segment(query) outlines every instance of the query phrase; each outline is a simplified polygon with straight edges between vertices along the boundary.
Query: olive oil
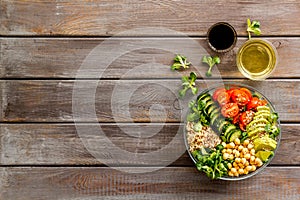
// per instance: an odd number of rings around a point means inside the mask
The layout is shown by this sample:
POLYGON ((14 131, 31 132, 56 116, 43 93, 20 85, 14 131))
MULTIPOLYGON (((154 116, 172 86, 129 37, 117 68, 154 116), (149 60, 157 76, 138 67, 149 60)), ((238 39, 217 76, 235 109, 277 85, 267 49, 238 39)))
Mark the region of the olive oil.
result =
POLYGON ((261 39, 249 39, 239 50, 237 56, 237 64, 238 68, 243 75, 248 78, 254 80, 262 80, 268 77, 275 68, 277 63, 277 53, 275 48, 268 41, 261 39))

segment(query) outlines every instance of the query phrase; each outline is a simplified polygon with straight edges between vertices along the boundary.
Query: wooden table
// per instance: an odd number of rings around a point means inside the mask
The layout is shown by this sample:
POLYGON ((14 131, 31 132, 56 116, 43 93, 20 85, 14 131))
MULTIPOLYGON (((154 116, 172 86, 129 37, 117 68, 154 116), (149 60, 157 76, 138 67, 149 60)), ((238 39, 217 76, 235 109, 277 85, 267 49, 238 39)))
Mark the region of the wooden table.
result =
MULTIPOLYGON (((106 0, 42 1, 0 0, 0 104, 1 108, 0 117, 0 199, 6 200, 31 199, 214 199, 300 199, 300 158, 299 154, 300 136, 300 2, 296 0, 246 0, 234 0, 144 1, 132 0, 120 1, 106 0), (137 164, 124 159, 120 165, 133 172, 148 171, 147 173, 130 173, 113 169, 114 159, 109 153, 103 162, 93 156, 79 134, 75 125, 85 126, 86 134, 99 124, 88 114, 78 117, 75 124, 72 106, 74 84, 79 80, 83 94, 97 83, 94 99, 97 120, 105 135, 115 146, 128 152, 138 154, 154 152, 168 146, 177 133, 182 134, 181 110, 184 104, 179 105, 174 91, 180 90, 180 77, 195 69, 205 74, 206 68, 197 66, 200 62, 190 69, 180 73, 172 72, 168 66, 172 63, 175 48, 181 43, 185 49, 195 51, 188 41, 194 41, 209 53, 213 54, 205 40, 206 32, 210 25, 219 21, 226 21, 234 26, 238 34, 238 42, 233 50, 221 56, 222 63, 212 73, 219 71, 224 81, 231 81, 251 85, 266 94, 273 103, 281 116, 282 130, 282 138, 279 150, 270 165, 261 173, 249 179, 235 182, 218 180, 213 182, 197 171, 186 152, 166 166, 155 166, 160 161, 168 159, 165 154, 153 159, 153 165, 141 162, 137 164), (277 49, 280 59, 277 68, 270 78, 265 81, 257 82, 247 80, 238 72, 235 62, 235 55, 241 44, 247 40, 246 21, 247 17, 261 21, 262 37, 272 42, 277 49), (97 60, 91 66, 95 72, 82 77, 78 76, 78 71, 93 49, 99 46, 109 49, 113 46, 129 47, 132 41, 139 42, 147 42, 145 48, 130 50, 121 55, 105 68, 99 79, 97 60), (112 107, 113 90, 118 86, 125 93, 138 84, 143 84, 134 91, 128 102, 116 98, 112 107), (147 46, 157 39, 163 41, 172 41, 169 51, 147 46), (146 29, 150 27, 160 27, 170 29, 174 32, 131 32, 136 28, 146 29), (137 66, 143 66, 142 70, 131 70, 137 66), (130 121, 125 114, 126 108, 130 115, 130 121), (110 37, 123 32, 122 37, 110 37), (131 131, 130 135, 124 133, 123 129, 131 131), (160 63, 164 66, 146 64, 151 63, 160 63), (165 120, 161 111, 165 110, 165 120), (130 34, 124 34, 128 29, 130 34), (146 135, 153 132, 158 134, 146 135)), ((200 90, 204 89, 206 83, 216 83, 216 78, 207 79, 200 75, 197 83, 200 90)), ((180 148, 184 148, 182 136, 174 142, 180 148)), ((95 138, 89 137, 91 144, 95 138)))

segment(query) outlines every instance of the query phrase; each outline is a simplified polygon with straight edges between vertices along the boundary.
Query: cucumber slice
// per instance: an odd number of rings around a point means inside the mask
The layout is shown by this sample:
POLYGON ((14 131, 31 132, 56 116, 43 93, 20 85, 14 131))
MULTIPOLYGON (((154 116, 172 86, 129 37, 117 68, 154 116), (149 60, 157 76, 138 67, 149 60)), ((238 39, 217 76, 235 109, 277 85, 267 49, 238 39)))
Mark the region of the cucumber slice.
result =
POLYGON ((227 126, 225 131, 224 134, 226 136, 227 138, 227 136, 232 130, 236 130, 237 129, 235 125, 231 124, 227 126))
POLYGON ((203 99, 199 99, 198 102, 201 101, 202 101, 206 104, 208 103, 206 102, 212 101, 212 98, 209 96, 205 97, 203 99))
POLYGON ((224 118, 221 116, 220 116, 215 120, 213 125, 218 129, 222 122, 223 120, 224 122, 224 118))
POLYGON ((207 114, 210 116, 212 112, 213 111, 218 108, 217 107, 215 104, 211 105, 207 110, 207 114))
POLYGON ((220 132, 224 132, 225 130, 224 128, 226 127, 226 125, 229 125, 230 124, 230 122, 228 122, 228 121, 224 120, 220 122, 220 126, 219 126, 219 129, 218 129, 220 132), (223 131, 224 130, 224 131, 223 131))
POLYGON ((202 95, 198 97, 197 101, 199 101, 207 97, 210 97, 210 94, 206 93, 202 94, 202 95))
POLYGON ((219 114, 215 114, 211 116, 213 117, 209 118, 211 119, 210 124, 213 125, 215 121, 219 116, 219 114))
POLYGON ((208 110, 209 106, 213 105, 214 103, 211 99, 210 100, 206 102, 206 104, 204 108, 205 112, 206 110, 208 114, 208 110))
POLYGON ((214 115, 219 114, 220 114, 220 111, 218 107, 217 107, 211 112, 210 117, 211 119, 214 115))

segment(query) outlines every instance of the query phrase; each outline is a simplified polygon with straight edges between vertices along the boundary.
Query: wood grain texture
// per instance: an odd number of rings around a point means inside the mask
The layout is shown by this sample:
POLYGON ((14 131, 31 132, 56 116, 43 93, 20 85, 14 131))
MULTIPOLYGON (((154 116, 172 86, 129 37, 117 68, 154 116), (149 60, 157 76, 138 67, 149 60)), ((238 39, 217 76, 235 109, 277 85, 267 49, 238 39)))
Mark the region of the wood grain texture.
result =
MULTIPOLYGON (((179 80, 128 80, 114 81, 102 80, 99 82, 92 80, 84 80, 76 81, 76 96, 72 97, 75 81, 50 80, 40 81, 17 80, 11 81, 1 81, 0 86, 2 93, 2 101, 0 119, 3 122, 71 122, 75 121, 92 122, 98 121, 106 122, 179 122, 186 112, 187 104, 192 97, 188 95, 182 100, 178 99, 178 92, 181 87, 181 81, 179 80), (73 112, 74 108, 78 111, 73 112)), ((237 80, 236 83, 242 83, 253 86, 267 96, 274 105, 279 113, 281 120, 287 122, 300 122, 300 84, 299 80, 270 80, 262 82, 257 82, 245 80, 237 80)), ((216 80, 199 80, 196 85, 202 90, 219 82, 216 80)))
MULTIPOLYGON (((220 21, 226 21, 232 24, 236 29, 239 35, 246 35, 246 18, 256 19, 260 21, 262 25, 262 32, 266 35, 300 35, 299 23, 298 20, 300 16, 300 5, 298 1, 292 0, 281 1, 279 0, 246 1, 240 0, 231 0, 199 1, 195 0, 181 1, 168 0, 163 2, 146 0, 142 2, 138 0, 115 1, 111 0, 83 1, 79 0, 73 1, 46 1, 32 0, 28 1, 14 0, 2 0, 0 8, 0 35, 98 35, 105 36, 112 35, 127 30, 135 28, 156 27, 162 27, 182 32, 188 35, 205 35, 208 28, 213 24, 220 21)), ((151 35, 154 33, 147 33, 151 35)))
MULTIPOLYGON (((162 38, 164 39, 152 38, 128 39, 124 38, 103 40, 94 38, 77 39, 37 38, 2 38, 0 41, 0 78, 75 78, 84 59, 96 60, 99 62, 90 62, 89 69, 91 73, 83 78, 99 78, 99 72, 103 73, 101 78, 118 78, 122 79, 129 78, 170 78, 179 77, 183 74, 188 74, 193 70, 199 71, 198 75, 203 77, 208 67, 201 64, 200 60, 203 55, 214 54, 209 48, 205 39, 195 38, 187 38, 183 39, 175 38, 162 38), (170 66, 174 57, 178 48, 187 53, 184 49, 189 49, 193 52, 199 52, 198 58, 191 69, 180 73, 176 73, 170 70, 170 66), (158 39, 161 44, 160 48, 147 48, 147 45, 142 44, 138 45, 140 49, 127 52, 120 56, 117 55, 114 48, 121 48, 143 42, 158 42, 158 39), (91 56, 91 51, 98 46, 103 46, 110 55, 108 56, 116 55, 112 63, 106 66, 101 65, 101 60, 105 60, 106 56, 104 51, 99 51, 95 56, 91 56), (193 39, 198 45, 191 43, 193 39), (161 50, 167 46, 167 50, 161 50)), ((298 55, 300 54, 300 37, 280 37, 278 38, 267 38, 277 49, 279 57, 278 65, 271 77, 276 78, 300 78, 300 59, 298 55)), ((246 38, 239 38, 237 45, 233 50, 221 56, 221 64, 214 68, 213 72, 215 76, 219 72, 223 78, 243 78, 242 74, 237 69, 235 59, 238 49, 246 40, 246 38)), ((189 58, 191 55, 185 55, 189 58)))
MULTIPOLYGON (((103 160, 99 160, 92 156, 85 146, 77 132, 74 124, 2 124, 0 128, 0 165, 94 165, 102 165, 103 160)), ((100 124, 101 128, 105 135, 116 147, 129 152, 146 153, 156 151, 170 144, 171 140, 175 139, 178 146, 184 147, 183 134, 183 125, 175 124, 100 124), (140 133, 140 137, 134 137, 131 135, 127 134, 126 130, 132 134, 136 134, 140 133), (152 136, 149 136, 154 131, 158 132, 152 136), (181 137, 175 138, 176 133, 181 137)), ((282 124, 282 137, 280 145, 275 157, 272 161, 270 165, 300 165, 300 160, 299 150, 300 144, 300 124, 291 125, 287 124, 282 124)), ((172 163, 172 166, 194 166, 187 153, 178 154, 179 158, 172 163)), ((168 159, 162 153, 157 159, 151 158, 154 162, 150 165, 163 165, 160 161, 168 159)), ((92 126, 96 128, 96 124, 84 124, 86 131, 92 126)), ((147 166, 147 164, 141 162, 139 166, 147 166)), ((112 158, 111 163, 116 162, 112 158)), ((128 166, 136 164, 129 163, 128 166)), ((123 160, 121 162, 125 163, 127 161, 123 160)), ((170 155, 175 153, 169 152, 170 155)))
POLYGON ((72 199, 127 199, 200 199, 208 200, 213 199, 266 199, 284 199, 295 200, 299 199, 299 179, 300 167, 295 167, 284 168, 280 167, 269 167, 259 174, 247 180, 231 182, 218 180, 214 181, 209 180, 204 174, 198 172, 195 168, 189 167, 174 167, 164 168, 158 171, 144 174, 136 174, 126 173, 107 168, 32 168, 22 167, 20 168, 0 168, 0 196, 3 199, 25 200, 30 199, 34 200, 39 199, 61 199, 65 200, 72 199))

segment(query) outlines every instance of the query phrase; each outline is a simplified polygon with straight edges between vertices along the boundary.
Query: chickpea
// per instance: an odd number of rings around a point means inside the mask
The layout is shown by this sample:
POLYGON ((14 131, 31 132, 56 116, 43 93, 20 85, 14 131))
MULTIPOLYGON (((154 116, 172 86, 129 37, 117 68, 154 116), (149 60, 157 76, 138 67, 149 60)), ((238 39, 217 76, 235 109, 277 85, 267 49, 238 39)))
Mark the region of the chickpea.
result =
POLYGON ((242 152, 240 151, 242 151, 244 147, 241 145, 238 146, 238 151, 242 152))
POLYGON ((256 163, 258 167, 262 166, 263 164, 263 162, 261 160, 256 163))
POLYGON ((247 160, 249 160, 251 156, 252 155, 248 153, 244 155, 244 158, 247 160))
POLYGON ((243 148, 242 152, 244 155, 248 153, 249 152, 248 148, 243 148))
POLYGON ((244 169, 240 168, 238 171, 238 172, 240 175, 244 174, 244 169))
POLYGON ((227 149, 227 153, 230 154, 232 154, 233 150, 231 149, 227 149))
POLYGON ((239 168, 243 169, 244 167, 245 166, 241 163, 238 164, 239 168))
POLYGON ((235 144, 238 145, 240 144, 240 139, 238 138, 237 137, 234 141, 235 144))
POLYGON ((248 170, 244 169, 244 174, 246 175, 250 172, 248 170))
POLYGON ((238 177, 239 175, 239 173, 237 172, 233 174, 235 175, 234 176, 238 177))
POLYGON ((255 171, 256 170, 256 166, 254 165, 252 165, 252 170, 250 171, 255 171))
POLYGON ((249 172, 250 171, 252 171, 252 166, 248 166, 244 169, 249 172))
POLYGON ((250 142, 247 146, 248 149, 250 150, 254 148, 254 145, 251 143, 250 142))
POLYGON ((240 163, 241 162, 241 158, 235 158, 235 162, 238 163, 240 163))
POLYGON ((234 154, 236 158, 240 157, 240 155, 239 151, 238 151, 234 154))
POLYGON ((230 170, 228 173, 229 176, 234 176, 234 175, 230 170))
POLYGON ((247 146, 250 142, 247 138, 243 143, 244 146, 247 146))
POLYGON ((232 142, 230 142, 229 145, 230 148, 234 148, 235 146, 236 145, 232 142))
POLYGON ((255 155, 255 149, 251 149, 250 152, 251 155, 255 155))
POLYGON ((229 157, 227 157, 231 160, 233 160, 234 159, 234 155, 233 154, 229 154, 229 157))
POLYGON ((221 143, 224 148, 226 147, 226 143, 224 142, 221 143))
POLYGON ((248 165, 249 167, 249 162, 247 160, 246 163, 243 165, 247 167, 248 165))
POLYGON ((222 152, 222 154, 226 153, 226 149, 223 149, 222 152))
POLYGON ((259 165, 257 164, 262 162, 260 158, 255 158, 255 162, 253 162, 257 165, 259 165))
POLYGON ((231 168, 231 171, 234 175, 237 171, 237 169, 235 168, 231 168))
POLYGON ((244 166, 247 161, 246 158, 241 158, 241 162, 244 166))
POLYGON ((229 154, 228 153, 224 153, 223 155, 223 159, 226 160, 229 158, 229 154))
POLYGON ((240 152, 238 150, 234 149, 233 149, 232 153, 235 154, 237 153, 235 152, 240 152))
POLYGON ((250 163, 255 163, 255 156, 251 156, 250 159, 250 163))
POLYGON ((233 162, 232 166, 233 164, 233 167, 237 167, 238 166, 236 162, 233 162))
POLYGON ((232 168, 232 164, 230 163, 227 164, 229 170, 230 169, 232 168))

